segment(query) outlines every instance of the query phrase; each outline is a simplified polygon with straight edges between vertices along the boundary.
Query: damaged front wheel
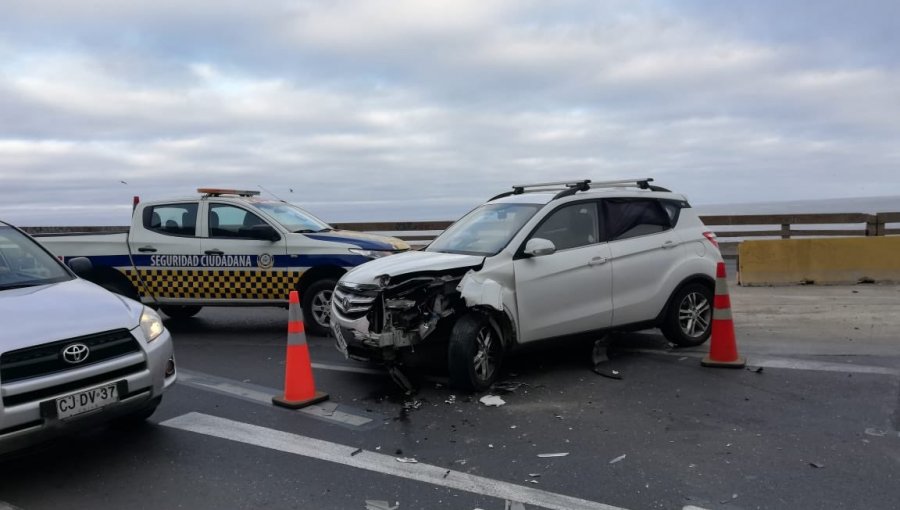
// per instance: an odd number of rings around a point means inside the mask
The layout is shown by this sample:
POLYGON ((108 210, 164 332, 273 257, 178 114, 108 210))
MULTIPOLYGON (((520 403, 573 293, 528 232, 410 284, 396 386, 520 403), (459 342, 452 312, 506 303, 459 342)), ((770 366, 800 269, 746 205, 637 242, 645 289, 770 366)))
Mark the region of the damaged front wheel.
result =
POLYGON ((501 335, 484 314, 471 312, 457 320, 450 335, 448 357, 450 381, 453 385, 464 390, 482 391, 488 389, 497 378, 503 358, 504 349, 501 335))

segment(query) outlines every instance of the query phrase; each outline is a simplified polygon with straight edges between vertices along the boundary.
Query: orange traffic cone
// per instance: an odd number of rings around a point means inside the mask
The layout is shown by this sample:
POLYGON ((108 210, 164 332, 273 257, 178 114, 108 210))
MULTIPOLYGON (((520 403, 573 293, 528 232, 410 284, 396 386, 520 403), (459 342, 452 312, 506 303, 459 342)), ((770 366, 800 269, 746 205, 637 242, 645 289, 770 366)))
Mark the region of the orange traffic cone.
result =
POLYGON ((289 313, 287 353, 285 367, 285 388, 283 396, 275 396, 272 400, 275 405, 294 409, 298 409, 328 399, 328 394, 316 391, 313 377, 311 364, 302 315, 297 291, 291 291, 289 297, 289 313))
POLYGON ((711 338, 709 354, 701 362, 702 366, 709 367, 742 368, 746 363, 744 358, 739 357, 737 348, 726 276, 726 270, 724 262, 719 262, 717 266, 717 274, 715 291, 711 338))

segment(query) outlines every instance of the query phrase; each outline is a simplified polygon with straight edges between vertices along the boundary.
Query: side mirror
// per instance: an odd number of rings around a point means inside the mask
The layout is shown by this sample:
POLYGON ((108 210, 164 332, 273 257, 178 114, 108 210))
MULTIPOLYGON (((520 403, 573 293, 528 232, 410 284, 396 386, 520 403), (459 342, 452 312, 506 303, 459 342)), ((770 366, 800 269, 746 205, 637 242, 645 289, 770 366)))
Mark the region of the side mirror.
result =
POLYGON ((541 238, 533 238, 526 242, 524 253, 531 257, 536 257, 548 255, 555 253, 556 248, 552 241, 541 238))
POLYGON ((80 277, 85 278, 90 274, 93 268, 91 261, 85 257, 75 257, 67 261, 67 265, 74 273, 80 277))
POLYGON ((256 225, 249 229, 249 237, 253 239, 274 242, 281 239, 281 235, 270 225, 266 224, 256 225))

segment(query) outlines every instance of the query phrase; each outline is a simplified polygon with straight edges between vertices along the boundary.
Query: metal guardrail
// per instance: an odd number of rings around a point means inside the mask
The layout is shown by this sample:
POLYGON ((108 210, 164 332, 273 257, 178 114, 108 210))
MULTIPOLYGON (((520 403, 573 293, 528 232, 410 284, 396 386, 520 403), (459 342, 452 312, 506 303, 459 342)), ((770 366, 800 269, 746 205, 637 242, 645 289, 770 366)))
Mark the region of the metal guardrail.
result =
MULTIPOLYGON (((885 212, 876 214, 854 213, 798 214, 733 215, 700 216, 705 224, 712 227, 726 227, 714 229, 723 247, 723 252, 729 255, 734 252, 738 241, 749 238, 778 238, 785 239, 802 237, 869 236, 900 235, 900 226, 891 224, 900 224, 900 212, 885 212), (808 228, 812 227, 831 226, 836 228, 808 228), (760 229, 746 229, 746 227, 760 227, 760 229)), ((404 222, 341 222, 332 224, 335 228, 391 235, 407 241, 414 246, 425 245, 454 222, 448 221, 410 221, 404 222)), ((74 226, 64 227, 49 226, 45 227, 26 227, 22 229, 32 234, 45 235, 82 233, 86 234, 121 233, 129 229, 124 226, 74 226)))

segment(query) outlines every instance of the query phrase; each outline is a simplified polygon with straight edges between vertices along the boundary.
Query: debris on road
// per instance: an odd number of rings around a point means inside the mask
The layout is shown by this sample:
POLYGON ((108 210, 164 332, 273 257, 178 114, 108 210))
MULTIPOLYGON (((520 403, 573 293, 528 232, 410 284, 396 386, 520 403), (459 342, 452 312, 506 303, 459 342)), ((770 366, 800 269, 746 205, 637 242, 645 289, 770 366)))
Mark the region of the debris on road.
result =
POLYGON ((490 389, 493 392, 501 394, 506 394, 511 393, 517 390, 521 387, 526 386, 524 387, 531 386, 525 382, 515 381, 501 381, 493 384, 490 389))
POLYGON ((323 403, 319 405, 323 412, 323 416, 333 416, 334 412, 337 410, 338 404, 331 402, 323 403))
POLYGON ((817 462, 809 462, 809 465, 814 468, 820 469, 825 467, 825 465, 817 462))
POLYGON ((527 475, 531 478, 537 478, 541 477, 541 474, 539 473, 530 473, 527 475))
POLYGON ((362 453, 363 450, 361 448, 357 448, 357 449, 352 452, 351 452, 350 456, 355 456, 361 453, 362 453))
POLYGON ((746 370, 751 371, 758 374, 762 373, 764 369, 764 367, 760 366, 758 367, 747 367, 746 370))
POLYGON ((423 400, 414 400, 410 401, 403 402, 403 409, 407 411, 420 409, 423 404, 423 400))
POLYGON ((392 380, 408 395, 412 394, 416 392, 416 387, 404 373, 400 369, 397 365, 393 365, 388 369, 388 373, 392 380))
POLYGON ((457 398, 455 394, 451 394, 448 399, 445 400, 446 405, 447 404, 451 404, 451 405, 456 403, 456 398, 457 398))
POLYGON ((540 458, 547 458, 564 457, 569 455, 569 452, 561 452, 557 453, 544 453, 536 455, 540 458))
POLYGON ((396 460, 397 462, 404 463, 414 464, 419 462, 415 458, 401 457, 397 457, 396 460))
POLYGON ((496 395, 488 395, 481 397, 479 401, 486 406, 491 407, 498 407, 503 405, 506 403, 503 399, 496 395))
POLYGON ((626 455, 628 454, 623 454, 609 461, 609 464, 614 464, 619 462, 626 458, 626 455))
POLYGON ((390 506, 390 502, 379 500, 365 500, 366 510, 395 510, 399 507, 399 503, 395 504, 394 506, 390 506))

